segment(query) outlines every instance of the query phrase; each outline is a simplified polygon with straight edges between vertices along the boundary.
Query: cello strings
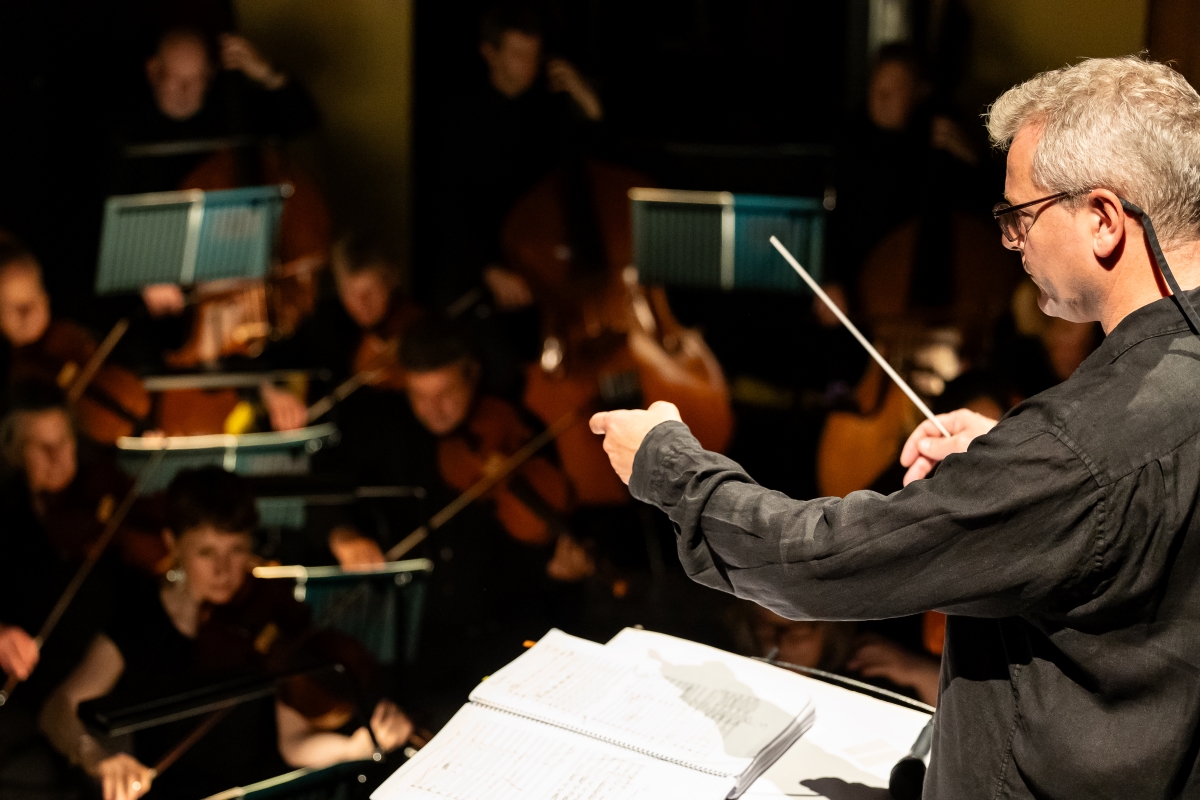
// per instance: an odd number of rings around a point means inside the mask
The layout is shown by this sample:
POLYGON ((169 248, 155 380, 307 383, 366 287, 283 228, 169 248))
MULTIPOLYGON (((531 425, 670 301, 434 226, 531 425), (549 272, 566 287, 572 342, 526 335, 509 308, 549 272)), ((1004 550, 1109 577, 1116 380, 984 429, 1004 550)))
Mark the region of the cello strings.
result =
POLYGON ((770 242, 835 316, 859 342, 876 362, 946 439, 952 435, 937 418, 925 403, 892 367, 806 271, 776 236, 771 235, 770 242))

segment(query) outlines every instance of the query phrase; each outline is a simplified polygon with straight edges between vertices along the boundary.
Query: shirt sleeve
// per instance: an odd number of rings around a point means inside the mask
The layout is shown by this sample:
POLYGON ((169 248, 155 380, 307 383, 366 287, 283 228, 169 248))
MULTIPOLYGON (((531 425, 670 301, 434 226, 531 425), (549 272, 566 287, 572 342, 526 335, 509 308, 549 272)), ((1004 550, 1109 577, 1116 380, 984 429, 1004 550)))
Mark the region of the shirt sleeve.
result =
POLYGON ((931 476, 887 497, 864 490, 840 497, 799 501, 760 486, 734 461, 702 449, 682 423, 668 422, 653 428, 636 455, 630 489, 634 496, 665 511, 676 527, 679 555, 687 573, 700 583, 750 599, 793 619, 859 620, 907 615, 935 609, 954 614, 993 617, 1013 616, 1058 594, 1086 591, 1101 558, 1104 491, 1068 443, 1048 431, 1037 430, 1018 420, 1007 420, 973 442, 966 453, 949 456, 931 476))

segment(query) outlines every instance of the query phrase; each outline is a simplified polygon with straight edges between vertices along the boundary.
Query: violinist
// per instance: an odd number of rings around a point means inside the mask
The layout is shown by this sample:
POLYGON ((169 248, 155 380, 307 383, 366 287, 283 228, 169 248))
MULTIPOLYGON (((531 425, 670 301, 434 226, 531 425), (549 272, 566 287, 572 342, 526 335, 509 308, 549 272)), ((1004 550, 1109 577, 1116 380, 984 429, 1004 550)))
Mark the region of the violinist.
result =
MULTIPOLYGON (((77 715, 78 704, 109 693, 143 699, 234 674, 270 674, 291 665, 272 660, 280 653, 291 655, 311 624, 305 608, 292 597, 290 587, 281 588, 248 576, 255 562, 251 536, 258 523, 254 500, 241 478, 217 468, 180 472, 168 490, 165 541, 170 550, 171 570, 162 582, 125 581, 112 624, 92 641, 82 662, 54 692, 41 715, 41 725, 57 749, 101 783, 105 800, 137 798, 154 788, 154 797, 204 797, 226 788, 272 777, 290 767, 320 767, 370 757, 375 746, 363 722, 348 724, 344 731, 329 730, 279 699, 242 703, 160 775, 155 777, 150 767, 195 729, 198 718, 152 727, 134 734, 134 753, 110 753, 104 744, 87 733, 77 715)), ((391 750, 403 743, 411 731, 410 722, 391 701, 380 700, 369 720, 381 748, 391 750)), ((304 705, 291 691, 282 691, 292 703, 304 705)))
MULTIPOLYGON (((9 411, 0 424, 0 438, 6 475, 0 489, 0 672, 22 681, 0 711, 0 795, 18 791, 59 791, 71 783, 69 770, 38 735, 35 719, 47 695, 77 664, 95 633, 107 624, 112 603, 116 553, 110 554, 94 569, 52 635, 40 648, 33 638, 131 483, 108 462, 77 463, 76 440, 62 393, 53 385, 22 383, 9 389, 9 411)), ((138 505, 120 530, 114 549, 125 559, 152 570, 160 554, 147 525, 146 509, 138 505)))
MULTIPOLYGON (((312 131, 320 121, 310 94, 296 81, 269 62, 250 41, 234 33, 223 33, 215 40, 195 28, 173 28, 161 33, 153 53, 145 60, 145 82, 122 115, 116 135, 121 145, 160 145, 165 143, 210 141, 230 137, 271 135, 290 138, 312 131)), ((184 148, 182 153, 130 156, 128 149, 119 164, 113 193, 120 194, 173 190, 207 155, 206 151, 184 148)))
POLYGON ((285 368, 303 367, 329 370, 333 383, 340 383, 358 372, 368 376, 367 384, 385 390, 404 392, 404 380, 398 357, 400 341, 404 332, 421 315, 421 311, 404 293, 402 269, 383 244, 378 233, 365 229, 357 229, 339 236, 331 251, 331 277, 323 281, 320 290, 320 300, 313 315, 303 322, 293 337, 271 347, 264 356, 277 366, 285 368))
MULTIPOLYGON (((34 254, 16 239, 0 233, 0 331, 6 366, 5 384, 31 380, 54 383, 64 390, 70 389, 96 353, 97 343, 85 328, 67 319, 52 317, 49 296, 44 286, 41 266, 34 254)), ((102 363, 83 389, 76 408, 81 431, 94 441, 111 444, 120 436, 138 433, 146 426, 151 404, 149 396, 134 373, 115 364, 102 363)))
POLYGON ((1180 797, 1192 794, 1199 778, 1194 746, 1200 707, 1179 699, 1192 696, 1200 657, 1193 618, 1200 599, 1200 447, 1200 313, 1200 95, 1169 66, 1131 57, 1092 60, 1041 75, 1004 93, 991 107, 986 124, 993 141, 1008 153, 1004 201, 994 209, 1005 246, 1020 253, 1046 313, 1077 322, 1099 321, 1107 337, 1067 380, 1019 405, 998 422, 965 409, 939 416, 948 438, 927 421, 906 441, 900 461, 909 468, 906 488, 888 496, 863 491, 800 502, 758 486, 736 463, 700 448, 669 404, 596 415, 591 423, 633 496, 661 507, 676 525, 680 559, 694 580, 761 603, 787 618, 861 620, 939 610, 948 614, 933 755, 924 789, 926 798, 1180 797))

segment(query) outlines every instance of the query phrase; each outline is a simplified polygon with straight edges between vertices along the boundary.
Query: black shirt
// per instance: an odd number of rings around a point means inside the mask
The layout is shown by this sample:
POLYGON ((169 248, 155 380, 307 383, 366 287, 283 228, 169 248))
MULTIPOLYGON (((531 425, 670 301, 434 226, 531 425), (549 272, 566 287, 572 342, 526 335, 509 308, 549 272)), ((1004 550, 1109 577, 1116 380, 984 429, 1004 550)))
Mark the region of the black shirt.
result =
POLYGON ((424 277, 437 302, 450 303, 478 283, 481 269, 490 263, 502 264, 501 229, 513 205, 534 185, 561 164, 566 155, 580 152, 596 126, 588 122, 572 99, 564 93, 551 93, 541 78, 529 90, 514 98, 505 97, 489 85, 479 87, 451 109, 440 147, 440 175, 433 189, 431 206, 435 214, 439 264, 424 277))
POLYGON ((1025 402, 962 453, 948 457, 933 476, 888 496, 867 492, 800 502, 758 486, 735 462, 702 450, 683 425, 667 422, 650 431, 635 459, 631 493, 666 510, 677 528, 680 558, 689 574, 701 583, 750 598, 790 618, 854 620, 898 616, 936 609, 949 614, 937 725, 926 798, 1121 798, 1200 797, 1200 579, 1200 338, 1192 334, 1172 299, 1159 300, 1128 315, 1068 381, 1025 402))
POLYGON ((160 111, 148 86, 141 90, 115 124, 115 145, 120 150, 112 178, 111 194, 124 194, 175 190, 194 168, 211 156, 212 152, 187 152, 171 155, 139 155, 127 148, 142 145, 247 136, 292 138, 311 131, 319 124, 319 115, 310 94, 294 79, 275 90, 267 90, 240 73, 226 70, 215 77, 200 111, 186 120, 173 120, 160 111))
MULTIPOLYGON (((119 705, 173 695, 188 688, 208 686, 224 678, 257 673, 255 663, 246 661, 234 669, 228 664, 213 668, 210 655, 203 650, 212 640, 202 634, 195 640, 180 634, 165 610, 153 579, 130 575, 121 583, 113 621, 108 627, 108 633, 124 659, 124 671, 111 696, 119 705)), ((274 696, 270 696, 238 705, 154 782, 149 798, 199 798, 282 774, 288 770, 278 752, 274 696)), ((134 735, 134 754, 143 764, 152 767, 196 729, 205 716, 196 716, 137 731, 134 735)))
MULTIPOLYGON (((82 562, 82 547, 71 553, 60 553, 35 514, 24 476, 17 475, 0 484, 0 623, 18 626, 34 637, 82 562)), ((104 558, 93 570, 41 649, 38 664, 29 679, 14 691, 12 702, 36 713, 45 699, 78 664, 95 634, 107 624, 112 609, 115 559, 110 556, 104 558)))

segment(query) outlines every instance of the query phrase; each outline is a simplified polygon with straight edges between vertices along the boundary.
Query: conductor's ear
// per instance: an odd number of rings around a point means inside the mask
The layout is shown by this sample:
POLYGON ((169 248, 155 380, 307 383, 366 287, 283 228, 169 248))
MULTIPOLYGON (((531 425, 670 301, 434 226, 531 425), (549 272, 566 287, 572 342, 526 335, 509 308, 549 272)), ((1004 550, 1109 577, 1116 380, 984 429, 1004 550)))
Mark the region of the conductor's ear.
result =
POLYGON ((1121 204, 1120 199, 1115 193, 1105 189, 1097 189, 1088 194, 1086 201, 1087 217, 1091 228, 1094 256, 1101 261, 1109 261, 1120 254, 1124 242, 1128 217, 1121 204))

